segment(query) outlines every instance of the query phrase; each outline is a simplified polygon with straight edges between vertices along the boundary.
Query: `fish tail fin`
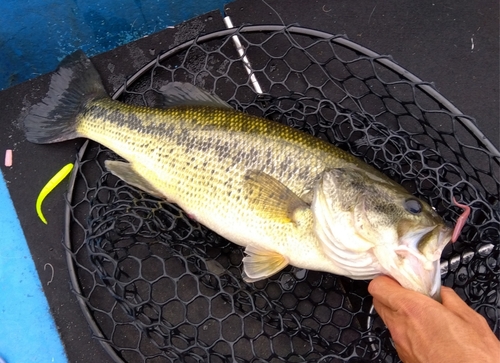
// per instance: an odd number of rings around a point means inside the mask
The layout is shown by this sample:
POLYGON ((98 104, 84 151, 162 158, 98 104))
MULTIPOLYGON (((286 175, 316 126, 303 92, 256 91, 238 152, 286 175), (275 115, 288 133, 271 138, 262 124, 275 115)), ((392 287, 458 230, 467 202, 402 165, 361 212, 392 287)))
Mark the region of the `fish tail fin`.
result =
POLYGON ((24 125, 26 137, 30 142, 42 144, 59 142, 76 138, 81 136, 77 130, 79 114, 87 103, 95 99, 108 97, 98 73, 91 62, 86 56, 83 51, 79 50, 63 59, 58 68, 53 74, 47 95, 41 102, 33 106, 24 120, 24 125))

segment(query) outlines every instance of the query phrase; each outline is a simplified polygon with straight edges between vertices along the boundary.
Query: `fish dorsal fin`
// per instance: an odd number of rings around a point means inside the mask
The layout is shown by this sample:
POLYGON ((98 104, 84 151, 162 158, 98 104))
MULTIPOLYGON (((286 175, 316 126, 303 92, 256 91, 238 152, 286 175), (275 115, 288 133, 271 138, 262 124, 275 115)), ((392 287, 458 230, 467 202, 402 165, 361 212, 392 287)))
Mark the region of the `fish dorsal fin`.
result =
POLYGON ((278 253, 271 251, 252 245, 248 245, 245 250, 246 255, 243 259, 243 278, 245 282, 249 283, 258 281, 269 277, 275 274, 287 266, 289 262, 287 258, 278 253))
POLYGON ((302 214, 298 212, 304 209, 310 209, 307 204, 287 187, 275 178, 261 171, 253 170, 248 170, 245 176, 245 196, 250 207, 261 217, 284 223, 289 223, 291 222, 298 223, 302 214))
POLYGON ((179 82, 170 82, 160 88, 160 91, 164 97, 163 106, 166 107, 170 107, 183 105, 196 106, 207 106, 221 108, 232 108, 229 104, 221 99, 217 96, 199 88, 189 83, 179 82))
POLYGON ((127 183, 140 189, 155 197, 164 199, 165 198, 160 191, 156 190, 148 181, 141 176, 133 169, 132 164, 125 162, 109 160, 105 160, 105 167, 113 174, 121 179, 127 183))

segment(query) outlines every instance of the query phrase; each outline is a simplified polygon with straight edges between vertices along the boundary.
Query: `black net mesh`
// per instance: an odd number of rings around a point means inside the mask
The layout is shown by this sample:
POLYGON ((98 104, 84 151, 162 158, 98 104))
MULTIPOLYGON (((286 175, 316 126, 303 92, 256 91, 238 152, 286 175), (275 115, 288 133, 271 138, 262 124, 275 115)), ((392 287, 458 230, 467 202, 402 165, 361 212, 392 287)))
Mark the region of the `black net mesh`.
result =
MULTIPOLYGON (((95 335, 116 361, 131 362, 392 362, 399 361, 386 328, 373 310, 365 281, 356 281, 334 275, 289 267, 271 278, 250 285, 241 280, 242 248, 225 240, 187 217, 178 207, 156 199, 118 180, 104 169, 103 161, 118 156, 92 141, 81 150, 70 197, 67 228, 68 261, 75 290, 95 335)), ((159 88, 170 81, 190 82, 219 95, 237 109, 288 124, 331 142, 374 165, 436 208, 446 221, 454 223, 462 211, 451 203, 452 196, 473 209, 458 242, 447 247, 442 258, 442 283, 455 289, 467 303, 484 316, 495 333, 499 336, 499 277, 500 273, 499 224, 499 159, 492 148, 484 145, 472 119, 461 114, 431 87, 397 66, 388 58, 377 55, 345 39, 300 28, 286 28, 274 26, 221 31, 178 46, 140 70, 117 94, 123 102, 153 106, 161 100, 159 88), (257 94, 231 38, 237 35, 246 51, 255 78, 262 88, 262 94, 257 94)))

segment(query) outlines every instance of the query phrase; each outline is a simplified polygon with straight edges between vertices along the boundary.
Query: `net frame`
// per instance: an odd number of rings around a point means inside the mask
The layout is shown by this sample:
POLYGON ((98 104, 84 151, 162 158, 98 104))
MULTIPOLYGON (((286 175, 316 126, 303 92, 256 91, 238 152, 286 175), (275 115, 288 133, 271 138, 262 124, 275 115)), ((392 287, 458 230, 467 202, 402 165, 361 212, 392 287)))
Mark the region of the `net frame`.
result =
MULTIPOLYGON (((102 158, 111 157, 103 148, 87 142, 80 151, 72 178, 66 217, 65 245, 73 289, 95 336, 116 362, 135 361, 161 362, 180 361, 280 361, 321 362, 399 361, 387 331, 372 308, 366 289, 367 283, 315 272, 289 268, 267 281, 248 286, 239 277, 241 249, 191 221, 176 207, 154 199, 110 177, 102 167, 102 158), (162 236, 162 250, 168 261, 180 261, 185 271, 173 279, 176 294, 182 294, 176 284, 190 282, 197 292, 190 298, 171 297, 187 306, 232 304, 233 310, 214 318, 212 308, 205 319, 191 321, 196 312, 183 311, 188 325, 196 327, 193 331, 182 322, 174 324, 152 306, 152 294, 139 302, 140 288, 132 292, 125 289, 131 283, 121 281, 127 267, 116 268, 128 258, 117 254, 130 253, 129 246, 101 237, 114 231, 99 218, 111 216, 110 225, 115 226, 123 209, 135 209, 146 221, 153 214, 167 214, 152 220, 170 220, 170 234, 177 229, 190 232, 162 236), (111 333, 102 327, 103 315, 122 313, 111 333), (97 180, 98 188, 89 194, 76 184, 82 179, 97 180), (128 325, 134 326, 140 336, 135 345, 120 338, 121 333, 133 334, 128 325), (102 207, 102 198, 111 203, 129 201, 117 209, 102 207), (80 253, 84 248, 93 271, 82 265, 80 253), (106 308, 96 307, 94 291, 105 301, 106 308), (232 335, 226 331, 238 325, 240 319, 240 336, 232 335), (212 334, 219 334, 219 339, 202 336, 204 327, 212 334), (89 218, 80 208, 89 204, 89 218), (178 331, 177 343, 172 338, 172 330, 178 331), (208 250, 199 241, 212 242, 208 250), (220 250, 231 256, 228 263, 220 250), (251 326, 252 333, 245 332, 245 325, 251 326), (92 289, 87 288, 89 281, 97 285, 92 289), (99 187, 106 191, 105 196, 99 195, 99 187), (307 349, 299 349, 301 344, 309 344, 307 349), (249 348, 253 355, 241 353, 249 348), (107 225, 104 231, 94 226, 107 225), (130 301, 126 294, 137 295, 130 301)), ((220 94, 219 79, 234 86, 232 95, 224 96, 235 108, 286 123, 332 142, 369 162, 433 205, 447 221, 454 222, 461 211, 451 205, 451 196, 455 195, 472 207, 472 217, 464 229, 461 241, 445 250, 441 266, 444 284, 453 287, 466 301, 486 318, 495 333, 499 335, 498 288, 500 257, 498 242, 499 204, 498 151, 476 127, 473 119, 464 115, 434 88, 395 63, 390 57, 379 55, 343 37, 305 28, 268 25, 224 30, 202 36, 172 48, 138 70, 112 97, 127 102, 157 103, 157 94, 146 91, 157 85, 155 70, 171 72, 171 80, 189 81, 220 94), (241 40, 256 79, 263 80, 263 95, 256 94, 239 55, 221 52, 235 35, 241 40), (179 75, 162 64, 177 57, 181 60, 179 68, 188 71, 179 75), (431 124, 434 118, 447 117, 451 130, 431 124), (224 61, 210 65, 204 53, 222 56, 224 61), (184 53, 201 57, 193 64, 178 55, 184 53), (346 75, 334 73, 331 63, 348 70, 346 75), (287 80, 305 74, 307 85, 287 80), (323 57, 317 53, 330 47, 333 57, 323 57), (378 112, 376 97, 383 100, 384 111, 378 112), (320 81, 325 76, 331 80, 330 87, 320 81), (278 74, 287 67, 292 70, 283 77, 278 74), (278 49, 283 42, 289 44, 286 51, 278 49), (364 74, 366 66, 373 68, 373 74, 364 74), (422 125, 411 124, 406 118, 420 121, 422 125), (338 96, 338 89, 345 91, 346 97, 338 96), (212 41, 220 42, 218 51, 212 41), (320 72, 318 78, 310 69, 320 72)), ((159 280, 139 274, 132 285, 148 280, 153 286, 159 280)), ((127 237, 139 228, 129 221, 127 237)), ((152 238, 159 238, 151 227, 146 227, 152 238)), ((144 246, 147 242, 135 240, 131 246, 144 246)), ((164 262, 160 269, 168 276, 168 272, 164 262)), ((146 259, 155 260, 149 251, 146 259)))

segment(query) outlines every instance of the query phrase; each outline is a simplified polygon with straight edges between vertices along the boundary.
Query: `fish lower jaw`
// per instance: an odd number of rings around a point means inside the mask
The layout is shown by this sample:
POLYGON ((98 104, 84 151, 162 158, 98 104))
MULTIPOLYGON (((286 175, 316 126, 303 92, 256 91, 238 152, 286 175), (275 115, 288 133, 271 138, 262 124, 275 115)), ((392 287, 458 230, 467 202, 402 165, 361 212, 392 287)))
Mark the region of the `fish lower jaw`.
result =
POLYGON ((413 254, 408 254, 404 257, 394 251, 391 258, 391 253, 387 251, 381 254, 379 250, 378 255, 384 257, 380 260, 382 273, 392 277, 402 286, 407 289, 421 293, 428 296, 434 297, 440 286, 440 276, 436 269, 439 268, 439 261, 429 261, 422 258, 418 258, 413 254))

